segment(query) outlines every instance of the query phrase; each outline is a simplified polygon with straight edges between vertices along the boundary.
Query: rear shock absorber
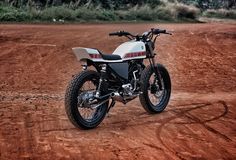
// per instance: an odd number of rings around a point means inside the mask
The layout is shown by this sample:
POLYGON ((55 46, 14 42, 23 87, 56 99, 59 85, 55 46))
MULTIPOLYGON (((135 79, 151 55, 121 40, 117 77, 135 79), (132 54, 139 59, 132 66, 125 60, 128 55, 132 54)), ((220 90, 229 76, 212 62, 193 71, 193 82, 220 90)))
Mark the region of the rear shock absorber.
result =
POLYGON ((96 92, 95 95, 96 98, 100 97, 102 89, 106 89, 102 87, 104 86, 106 79, 106 75, 107 65, 106 64, 102 64, 101 66, 100 77, 98 87, 96 92))

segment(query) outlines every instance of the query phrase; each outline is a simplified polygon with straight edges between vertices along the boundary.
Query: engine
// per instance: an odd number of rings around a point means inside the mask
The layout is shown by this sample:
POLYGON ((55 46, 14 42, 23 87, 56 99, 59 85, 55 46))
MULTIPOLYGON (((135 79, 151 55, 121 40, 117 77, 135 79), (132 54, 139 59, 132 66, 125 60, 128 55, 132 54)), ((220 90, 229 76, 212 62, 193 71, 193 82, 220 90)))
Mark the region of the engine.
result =
POLYGON ((129 83, 127 84, 122 85, 122 87, 124 90, 124 95, 128 96, 137 95, 139 93, 140 85, 140 79, 143 68, 142 62, 141 64, 140 62, 136 60, 136 61, 134 60, 129 63, 129 73, 128 75, 129 79, 129 83))

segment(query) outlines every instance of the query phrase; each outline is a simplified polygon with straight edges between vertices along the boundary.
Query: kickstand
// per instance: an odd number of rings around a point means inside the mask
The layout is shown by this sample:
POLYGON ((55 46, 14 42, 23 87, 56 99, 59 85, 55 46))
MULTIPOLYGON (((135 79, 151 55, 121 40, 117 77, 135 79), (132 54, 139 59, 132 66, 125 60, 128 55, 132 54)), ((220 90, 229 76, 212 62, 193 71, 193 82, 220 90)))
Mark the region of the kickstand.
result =
POLYGON ((111 108, 115 105, 115 100, 112 99, 112 101, 110 105, 107 110, 107 114, 109 112, 111 108))

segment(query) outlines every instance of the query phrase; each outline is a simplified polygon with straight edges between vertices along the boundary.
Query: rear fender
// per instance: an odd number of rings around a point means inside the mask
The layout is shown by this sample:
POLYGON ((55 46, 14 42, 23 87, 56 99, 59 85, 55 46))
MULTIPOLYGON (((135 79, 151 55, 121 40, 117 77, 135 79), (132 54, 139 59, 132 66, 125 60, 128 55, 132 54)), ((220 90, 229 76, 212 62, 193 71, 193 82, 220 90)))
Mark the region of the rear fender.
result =
POLYGON ((88 66, 94 66, 95 69, 99 72, 100 72, 99 63, 102 59, 100 53, 95 49, 87 48, 75 47, 77 48, 72 48, 73 52, 75 55, 78 61, 85 63, 88 66))
POLYGON ((72 48, 73 52, 75 55, 78 61, 80 61, 89 60, 94 62, 98 61, 102 61, 102 58, 99 52, 97 51, 99 50, 88 48, 74 47, 76 48, 72 48))

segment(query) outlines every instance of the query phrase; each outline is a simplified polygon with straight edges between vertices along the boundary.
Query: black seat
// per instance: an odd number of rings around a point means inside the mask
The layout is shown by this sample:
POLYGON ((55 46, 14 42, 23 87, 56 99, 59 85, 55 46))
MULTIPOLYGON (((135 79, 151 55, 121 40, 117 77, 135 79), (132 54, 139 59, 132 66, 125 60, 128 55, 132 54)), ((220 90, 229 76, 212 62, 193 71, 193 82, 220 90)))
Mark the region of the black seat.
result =
POLYGON ((98 51, 104 60, 121 60, 121 57, 119 55, 109 54, 105 54, 101 52, 98 50, 98 51))
POLYGON ((119 55, 107 54, 103 54, 101 55, 104 60, 121 60, 121 57, 119 55))

